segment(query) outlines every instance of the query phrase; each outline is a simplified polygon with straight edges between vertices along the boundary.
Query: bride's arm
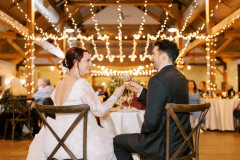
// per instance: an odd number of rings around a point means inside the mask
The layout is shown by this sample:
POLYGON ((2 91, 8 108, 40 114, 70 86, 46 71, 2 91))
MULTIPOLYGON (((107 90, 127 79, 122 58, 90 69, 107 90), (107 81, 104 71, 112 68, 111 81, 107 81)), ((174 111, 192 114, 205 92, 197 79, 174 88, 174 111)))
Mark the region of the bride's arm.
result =
POLYGON ((95 116, 100 117, 104 116, 112 107, 117 100, 117 97, 113 95, 108 98, 107 101, 106 101, 102 104, 98 98, 98 97, 94 91, 92 87, 88 82, 84 80, 85 81, 81 88, 82 90, 82 100, 84 104, 88 104, 90 106, 90 110, 95 116))

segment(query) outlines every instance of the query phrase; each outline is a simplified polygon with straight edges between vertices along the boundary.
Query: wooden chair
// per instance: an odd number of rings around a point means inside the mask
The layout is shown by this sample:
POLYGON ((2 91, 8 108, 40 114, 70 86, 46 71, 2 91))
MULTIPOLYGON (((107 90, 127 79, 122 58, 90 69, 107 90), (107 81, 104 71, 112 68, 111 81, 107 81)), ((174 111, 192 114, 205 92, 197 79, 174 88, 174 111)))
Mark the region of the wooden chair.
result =
POLYGON ((9 102, 9 104, 7 108, 5 108, 5 112, 10 113, 12 113, 12 118, 9 118, 5 120, 5 126, 4 135, 4 139, 5 139, 8 126, 9 121, 12 125, 12 142, 14 139, 14 134, 15 128, 17 123, 22 122, 26 123, 29 130, 29 133, 32 139, 32 134, 31 119, 30 114, 31 106, 34 100, 34 98, 11 98, 9 102))
POLYGON ((194 158, 197 160, 199 160, 199 141, 200 125, 203 119, 208 111, 210 107, 210 103, 200 104, 193 105, 187 104, 176 104, 170 103, 165 106, 167 111, 166 118, 166 160, 173 160, 177 159, 182 160, 186 160, 194 158), (198 122, 194 129, 192 129, 191 133, 188 135, 187 135, 182 126, 176 114, 174 113, 179 112, 199 112, 197 111, 201 111, 201 114, 198 122), (169 148, 170 144, 169 145, 170 139, 170 134, 169 136, 170 128, 170 118, 172 117, 180 131, 185 140, 184 141, 172 156, 171 158, 170 156, 170 152, 169 148), (185 156, 179 157, 177 158, 178 155, 185 145, 188 145, 191 150, 189 154, 185 156), (191 136, 192 138, 194 132, 196 132, 195 139, 195 146, 194 148, 190 142, 191 138, 191 136), (194 149, 195 147, 195 151, 194 149))
POLYGON ((80 160, 87 160, 87 122, 88 112, 90 109, 90 107, 89 106, 85 104, 72 106, 57 106, 45 105, 41 105, 37 104, 36 107, 36 109, 39 115, 42 120, 45 127, 47 126, 58 142, 57 146, 55 148, 48 158, 48 160, 54 159, 53 158, 53 157, 59 149, 62 146, 69 155, 73 160, 77 160, 76 156, 72 153, 70 149, 66 146, 64 142, 70 134, 84 116, 83 131, 83 158, 80 160), (48 123, 45 118, 45 113, 55 114, 56 113, 79 113, 79 114, 75 120, 71 125, 62 138, 60 138, 48 123))

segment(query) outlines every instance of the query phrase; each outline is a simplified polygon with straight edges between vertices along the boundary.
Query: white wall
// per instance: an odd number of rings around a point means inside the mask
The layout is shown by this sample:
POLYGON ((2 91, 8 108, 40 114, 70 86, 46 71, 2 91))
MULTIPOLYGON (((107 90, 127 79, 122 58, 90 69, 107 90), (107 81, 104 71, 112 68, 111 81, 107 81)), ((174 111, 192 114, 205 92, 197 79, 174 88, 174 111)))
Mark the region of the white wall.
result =
POLYGON ((14 78, 16 77, 16 65, 2 60, 0 60, 0 76, 3 76, 4 78, 4 83, 3 90, 4 90, 10 87, 10 81, 14 78))
MULTIPOLYGON (((191 65, 191 69, 189 71, 186 67, 183 71, 187 79, 192 80, 194 80, 196 83, 198 88, 201 81, 206 81, 207 83, 207 66, 205 65, 191 65)), ((223 81, 223 77, 216 69, 216 78, 217 90, 221 90, 222 88, 221 89, 221 84, 223 81)), ((223 66, 216 66, 222 71, 223 71, 223 66)))
POLYGON ((238 64, 240 64, 240 59, 233 61, 229 63, 227 63, 227 72, 228 84, 232 85, 234 90, 237 91, 238 91, 238 64))

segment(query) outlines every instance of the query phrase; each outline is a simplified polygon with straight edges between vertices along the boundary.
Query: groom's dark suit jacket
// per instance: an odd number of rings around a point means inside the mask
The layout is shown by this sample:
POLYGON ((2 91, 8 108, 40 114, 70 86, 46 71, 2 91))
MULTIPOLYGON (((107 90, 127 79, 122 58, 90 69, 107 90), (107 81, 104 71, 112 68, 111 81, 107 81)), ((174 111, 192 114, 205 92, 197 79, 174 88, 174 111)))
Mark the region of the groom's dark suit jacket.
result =
MULTIPOLYGON (((187 81, 184 75, 175 68, 174 65, 168 65, 163 68, 155 75, 149 80, 148 86, 148 90, 143 89, 139 97, 142 100, 146 100, 147 104, 144 118, 144 122, 141 130, 141 134, 136 137, 132 139, 132 144, 139 154, 146 157, 151 158, 155 160, 159 160, 164 159, 166 146, 166 112, 165 107, 167 103, 188 104, 188 86, 187 81)), ((170 154, 172 155, 177 149, 184 140, 181 134, 173 120, 171 118, 170 125, 170 154)), ((191 132, 189 117, 189 113, 176 113, 187 134, 191 132)), ((186 145, 180 155, 188 153, 190 150, 186 145)))

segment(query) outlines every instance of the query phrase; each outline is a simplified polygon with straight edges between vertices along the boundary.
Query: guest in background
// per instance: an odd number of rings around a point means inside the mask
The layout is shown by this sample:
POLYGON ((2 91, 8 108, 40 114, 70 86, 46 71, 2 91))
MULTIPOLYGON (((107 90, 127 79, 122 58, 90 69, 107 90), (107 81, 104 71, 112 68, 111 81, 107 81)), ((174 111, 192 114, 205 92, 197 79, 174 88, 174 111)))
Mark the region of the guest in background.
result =
MULTIPOLYGON (((50 96, 54 89, 51 85, 50 79, 48 78, 43 78, 42 81, 42 87, 40 86, 36 93, 33 94, 33 98, 34 97, 37 104, 43 104, 44 99, 46 98, 50 98, 50 96)), ((40 82, 39 83, 40 85, 40 82)))
POLYGON ((201 81, 199 87, 198 91, 200 95, 201 98, 204 98, 204 94, 207 95, 210 93, 208 92, 206 86, 206 82, 205 81, 201 81))
MULTIPOLYGON (((190 80, 188 81, 189 95, 189 104, 200 104, 200 95, 197 89, 197 86, 194 80, 190 80)), ((198 121, 200 116, 201 112, 193 112, 190 117, 191 123, 192 128, 194 128, 195 124, 197 124, 198 121), (193 118, 192 116, 193 114, 193 118)), ((202 128, 205 129, 205 127, 206 126, 202 125, 202 128)))
POLYGON ((234 92, 233 87, 234 86, 230 85, 228 87, 228 96, 230 97, 234 97, 235 95, 235 90, 234 92))
MULTIPOLYGON (((8 112, 8 111, 11 106, 10 98, 26 98, 27 96, 27 92, 26 88, 23 87, 19 80, 20 79, 15 78, 10 81, 10 88, 5 91, 3 95, 2 99, 0 99, 0 104, 2 104, 2 111, 3 111, 1 115, 0 116, 0 135, 2 135, 3 137, 5 126, 5 119, 12 118, 12 112, 8 112)), ((16 124, 15 134, 15 138, 19 138, 20 137, 22 133, 22 129, 20 125, 20 123, 16 124)), ((7 129, 7 137, 11 135, 12 130, 11 129, 12 127, 10 122, 7 129)), ((16 116, 19 114, 17 113, 14 115, 16 116)))
MULTIPOLYGON (((33 98, 34 97, 37 104, 41 104, 48 105, 54 104, 53 103, 50 97, 51 97, 51 93, 52 93, 54 89, 51 85, 50 79, 48 78, 44 78, 42 79, 38 79, 37 86, 38 86, 38 90, 33 94, 33 98)), ((34 107, 31 111, 31 115, 33 123, 32 122, 33 130, 33 136, 35 136, 35 134, 39 133, 40 129, 41 129, 39 125, 38 124, 38 120, 39 122, 40 118, 35 108, 34 107)), ((53 118, 56 116, 51 114, 45 116, 49 116, 53 118)))
MULTIPOLYGON (((37 85, 38 89, 37 90, 39 90, 43 88, 43 81, 40 77, 37 82, 37 85)), ((37 92, 38 91, 36 91, 36 92, 37 92)))

